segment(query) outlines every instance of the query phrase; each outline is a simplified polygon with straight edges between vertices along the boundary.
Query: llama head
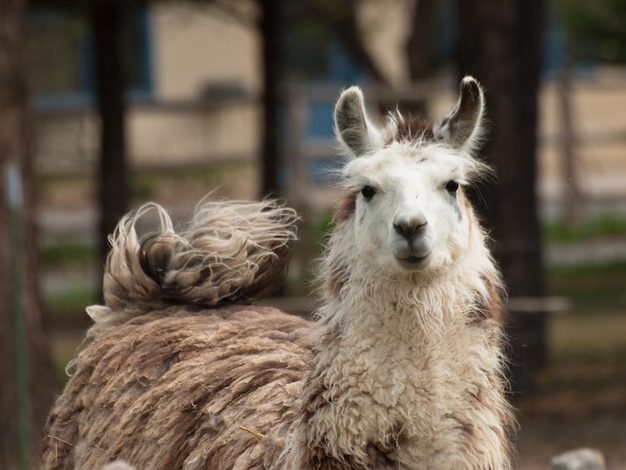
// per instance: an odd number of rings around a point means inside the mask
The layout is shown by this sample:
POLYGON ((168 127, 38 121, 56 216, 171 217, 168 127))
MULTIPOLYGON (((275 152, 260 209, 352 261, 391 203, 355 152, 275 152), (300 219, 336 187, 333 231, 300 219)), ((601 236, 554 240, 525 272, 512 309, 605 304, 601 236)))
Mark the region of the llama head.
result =
POLYGON ((462 187, 489 169, 472 156, 479 141, 483 127, 484 99, 481 87, 475 79, 466 76, 461 83, 459 99, 455 106, 439 125, 433 126, 415 118, 405 118, 398 112, 390 115, 387 124, 382 127, 375 126, 367 115, 362 92, 355 86, 341 93, 334 112, 335 132, 340 143, 344 146, 349 159, 343 170, 344 181, 349 191, 342 210, 338 212, 338 218, 352 225, 343 229, 351 233, 351 244, 361 260, 385 274, 426 272, 450 266, 483 234, 476 226, 471 207, 463 193, 462 187))

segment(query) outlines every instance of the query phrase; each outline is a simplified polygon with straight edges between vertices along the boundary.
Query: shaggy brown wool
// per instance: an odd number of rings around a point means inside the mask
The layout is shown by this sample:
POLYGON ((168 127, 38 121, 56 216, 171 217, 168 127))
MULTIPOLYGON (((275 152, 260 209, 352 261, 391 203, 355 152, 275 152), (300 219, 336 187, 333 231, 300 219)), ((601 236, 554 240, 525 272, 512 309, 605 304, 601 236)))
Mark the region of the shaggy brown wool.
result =
POLYGON ((123 459, 133 463, 138 469, 160 469, 267 468, 278 456, 283 446, 279 436, 285 436, 296 412, 293 405, 303 388, 303 380, 309 372, 312 355, 312 342, 308 335, 308 321, 269 308, 232 306, 214 310, 202 310, 174 307, 136 317, 105 335, 79 354, 76 371, 49 417, 43 455, 44 467, 51 469, 97 468, 112 460, 123 459))

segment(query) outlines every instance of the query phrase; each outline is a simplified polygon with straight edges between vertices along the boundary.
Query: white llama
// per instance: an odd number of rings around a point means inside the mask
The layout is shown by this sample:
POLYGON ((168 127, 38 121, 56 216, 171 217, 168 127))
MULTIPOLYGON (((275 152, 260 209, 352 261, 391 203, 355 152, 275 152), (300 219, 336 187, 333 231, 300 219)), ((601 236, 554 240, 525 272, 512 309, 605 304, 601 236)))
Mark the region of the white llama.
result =
POLYGON ((323 264, 323 304, 314 323, 250 303, 267 293, 284 271, 286 245, 293 237, 294 212, 269 202, 207 204, 201 207, 188 231, 177 235, 164 211, 155 204, 120 222, 107 265, 104 289, 107 306, 88 308, 96 323, 90 331, 91 342, 75 359, 76 370, 49 416, 43 448, 45 468, 95 468, 119 458, 140 469, 461 469, 511 469, 510 435, 515 423, 504 393, 500 278, 485 244, 485 236, 462 189, 489 170, 473 156, 482 128, 484 100, 480 85, 470 76, 461 81, 459 102, 438 127, 393 113, 384 128, 375 127, 367 116, 361 91, 354 87, 342 92, 334 113, 336 134, 350 158, 341 175, 346 194, 339 204, 323 264), (139 241, 135 231, 136 219, 151 208, 161 217, 161 232, 139 241))

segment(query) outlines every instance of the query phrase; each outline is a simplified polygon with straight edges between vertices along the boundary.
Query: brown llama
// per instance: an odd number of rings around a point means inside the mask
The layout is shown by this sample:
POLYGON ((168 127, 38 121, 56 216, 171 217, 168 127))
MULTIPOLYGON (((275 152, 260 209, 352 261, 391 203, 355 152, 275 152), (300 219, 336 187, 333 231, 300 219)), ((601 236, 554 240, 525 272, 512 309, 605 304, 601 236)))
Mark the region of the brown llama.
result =
POLYGON ((346 152, 347 161, 340 177, 345 194, 339 203, 321 269, 322 303, 313 322, 253 304, 274 288, 287 268, 288 243, 295 238, 296 213, 275 203, 205 203, 199 207, 189 229, 177 234, 165 210, 151 204, 121 220, 114 236, 104 278, 105 305, 87 308, 95 323, 89 331, 87 344, 73 361, 74 373, 49 415, 42 454, 45 469, 94 469, 119 459, 138 469, 483 469, 500 470, 512 468, 510 436, 514 426, 513 413, 505 397, 501 279, 486 246, 486 238, 462 189, 490 170, 473 156, 483 125, 484 98, 479 84, 470 76, 461 81, 459 102, 437 127, 394 112, 383 127, 374 126, 366 114, 362 92, 354 86, 341 94, 334 113, 336 135, 346 152), (136 222, 151 210, 160 217, 159 232, 139 239, 136 222))

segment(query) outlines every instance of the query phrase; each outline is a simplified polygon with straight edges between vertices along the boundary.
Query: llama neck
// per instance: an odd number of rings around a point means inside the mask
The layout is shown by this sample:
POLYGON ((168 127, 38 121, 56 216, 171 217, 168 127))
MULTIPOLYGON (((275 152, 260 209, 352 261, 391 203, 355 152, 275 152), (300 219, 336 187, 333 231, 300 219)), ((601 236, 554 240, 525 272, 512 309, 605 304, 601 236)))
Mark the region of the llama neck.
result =
POLYGON ((490 258, 486 257, 480 267, 467 262, 460 262, 448 271, 429 275, 417 273, 385 277, 372 276, 370 266, 354 266, 349 274, 342 279, 341 289, 327 290, 325 302, 319 313, 322 320, 323 329, 341 331, 342 336, 351 335, 361 336, 370 334, 370 330, 384 327, 386 332, 404 336, 409 332, 420 337, 438 339, 455 325, 467 323, 477 311, 489 304, 498 309, 500 301, 497 293, 499 278, 490 258))
POLYGON ((489 443, 503 443, 508 412, 502 393, 500 341, 500 325, 486 314, 471 317, 487 304, 491 292, 494 309, 500 309, 497 291, 485 285, 485 273, 465 270, 460 266, 458 270, 427 282, 417 276, 377 280, 353 270, 351 279, 346 279, 339 295, 331 293, 320 311, 319 345, 315 367, 305 394, 304 426, 294 439, 302 449, 320 449, 320 454, 353 459, 368 468, 367 459, 371 452, 384 454, 402 467, 411 468, 418 462, 425 463, 423 468, 462 467, 471 463, 474 468, 509 468, 503 459, 505 450, 489 443), (486 443, 481 452, 485 459, 473 461, 466 448, 468 438, 476 441, 478 446, 486 443), (437 454, 432 449, 447 449, 437 454))
MULTIPOLYGON (((412 323, 412 329, 424 331, 432 336, 445 330, 444 326, 458 321, 463 322, 477 309, 481 309, 484 305, 495 304, 494 309, 500 308, 500 278, 486 245, 486 238, 469 207, 464 218, 468 226, 467 239, 453 242, 459 244, 449 252, 455 259, 439 258, 437 262, 426 270, 413 273, 399 272, 389 275, 390 267, 380 269, 374 261, 353 255, 359 252, 351 218, 341 219, 331 237, 321 273, 326 284, 323 293, 323 306, 319 312, 320 316, 327 328, 343 331, 357 331, 370 323, 407 321, 412 323)), ((401 322, 397 327, 401 329, 407 326, 401 322)))

